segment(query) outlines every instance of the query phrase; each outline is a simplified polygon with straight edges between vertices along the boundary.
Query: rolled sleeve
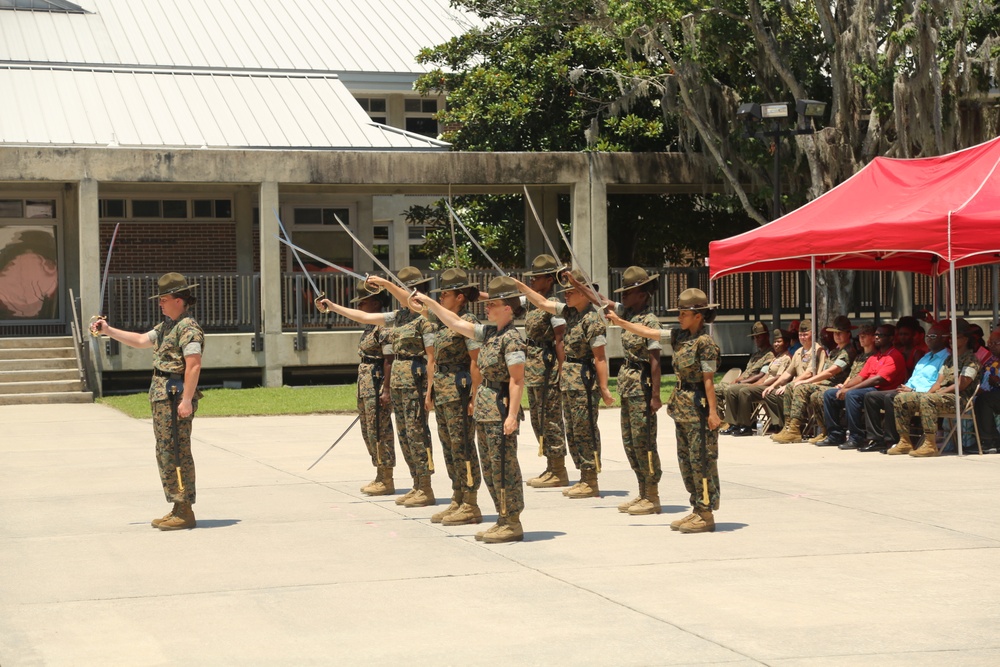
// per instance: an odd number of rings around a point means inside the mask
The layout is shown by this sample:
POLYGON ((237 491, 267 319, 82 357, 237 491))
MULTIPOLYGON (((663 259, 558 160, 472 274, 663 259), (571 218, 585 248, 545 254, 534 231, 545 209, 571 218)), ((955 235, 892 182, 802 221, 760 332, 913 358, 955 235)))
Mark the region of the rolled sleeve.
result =
POLYGON ((590 340, 590 344, 591 348, 605 347, 607 344, 607 340, 605 335, 596 335, 590 340))
POLYGON ((526 363, 526 353, 521 350, 505 353, 505 360, 508 367, 526 363))
POLYGON ((182 348, 183 356, 187 356, 198 355, 202 354, 202 347, 201 342, 193 341, 182 348))

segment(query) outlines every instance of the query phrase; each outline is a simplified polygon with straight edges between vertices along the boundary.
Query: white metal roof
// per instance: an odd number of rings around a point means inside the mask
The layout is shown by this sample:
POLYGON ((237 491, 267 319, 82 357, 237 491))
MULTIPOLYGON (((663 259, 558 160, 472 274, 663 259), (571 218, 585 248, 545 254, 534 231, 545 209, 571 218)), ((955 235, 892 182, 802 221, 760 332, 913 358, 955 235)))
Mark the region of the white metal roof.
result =
POLYGON ((0 145, 40 145, 357 150, 444 150, 448 144, 407 132, 374 124, 335 75, 215 71, 183 71, 158 69, 15 66, 0 66, 0 87, 9 103, 0 108, 0 145))
POLYGON ((419 49, 436 45, 462 33, 479 19, 450 8, 448 0, 76 0, 87 14, 40 11, 0 11, 0 61, 27 63, 114 65, 157 67, 339 72, 349 80, 377 80, 379 76, 410 89, 414 76, 428 70, 414 61, 419 49))

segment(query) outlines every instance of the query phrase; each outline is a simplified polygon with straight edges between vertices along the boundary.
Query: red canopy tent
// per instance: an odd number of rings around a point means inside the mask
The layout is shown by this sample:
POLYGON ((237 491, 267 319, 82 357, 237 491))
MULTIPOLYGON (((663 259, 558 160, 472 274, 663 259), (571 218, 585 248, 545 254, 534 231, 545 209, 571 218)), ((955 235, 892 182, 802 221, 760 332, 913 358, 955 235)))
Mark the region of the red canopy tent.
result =
POLYGON ((1000 137, 968 149, 939 157, 904 160, 878 157, 842 184, 796 210, 760 228, 709 244, 709 267, 711 280, 732 273, 750 271, 809 270, 814 262, 819 269, 896 270, 939 275, 953 268, 1000 261, 1000 137))
MULTIPOLYGON (((950 306, 953 344, 957 346, 954 268, 1000 262, 1000 137, 967 149, 939 157, 903 160, 878 157, 845 182, 798 209, 766 225, 735 237, 709 243, 709 280, 740 272, 831 269, 845 270, 908 271, 937 276, 950 271, 950 306)), ((958 452, 962 454, 960 408, 956 403, 958 426, 958 452)))

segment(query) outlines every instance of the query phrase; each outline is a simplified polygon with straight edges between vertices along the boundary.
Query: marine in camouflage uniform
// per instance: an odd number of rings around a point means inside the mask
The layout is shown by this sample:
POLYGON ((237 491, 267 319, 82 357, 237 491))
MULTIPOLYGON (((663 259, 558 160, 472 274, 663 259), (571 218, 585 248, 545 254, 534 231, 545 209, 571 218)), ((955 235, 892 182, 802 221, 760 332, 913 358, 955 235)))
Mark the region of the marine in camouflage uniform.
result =
MULTIPOLYGON (((391 331, 383 326, 367 325, 362 332, 358 350, 361 361, 358 367, 358 381, 357 404, 364 442, 377 472, 375 480, 360 490, 369 496, 394 494, 393 470, 396 462, 391 416, 391 404, 383 400, 389 393, 384 381, 392 359, 391 331)), ((362 283, 358 288, 359 292, 365 289, 362 283)))
MULTIPOLYGON (((659 339, 648 338, 624 328, 620 337, 625 359, 619 369, 617 388, 620 399, 620 420, 624 450, 630 465, 637 478, 639 493, 636 497, 618 506, 619 512, 635 515, 660 514, 661 508, 658 487, 662 472, 656 441, 657 423, 656 413, 660 406, 660 356, 662 345, 659 339)), ((623 272, 623 287, 615 291, 622 293, 622 302, 614 305, 614 314, 623 320, 657 330, 661 329, 659 320, 650 310, 650 290, 656 290, 658 274, 650 276, 642 267, 630 266, 623 272)))
MULTIPOLYGON (((938 417, 955 417, 955 365, 953 356, 949 355, 942 366, 934 386, 927 392, 909 392, 897 394, 893 401, 896 414, 896 427, 901 439, 894 448, 899 454, 908 453, 915 457, 931 457, 939 454, 936 441, 937 421, 938 417), (910 434, 910 422, 919 411, 925 439, 919 448, 913 449, 910 434), (909 443, 911 451, 903 451, 909 443)), ((960 342, 958 362, 960 381, 965 381, 965 387, 960 390, 960 397, 963 405, 975 391, 982 366, 974 352, 968 348, 968 324, 963 321, 958 324, 959 337, 966 339, 960 342)))
POLYGON ((203 393, 197 388, 205 340, 203 329, 186 310, 197 300, 189 291, 198 285, 190 284, 180 273, 167 273, 158 280, 158 294, 150 298, 158 300, 165 319, 145 334, 125 331, 110 327, 102 318, 92 325, 92 332, 102 333, 132 347, 153 349, 153 373, 149 393, 156 446, 155 451, 162 487, 167 501, 173 503, 173 509, 166 515, 151 522, 152 526, 165 531, 195 527, 196 521, 192 506, 196 499, 196 478, 191 446, 192 421, 203 393), (173 429, 176 414, 177 438, 175 443, 173 429))
POLYGON ((683 291, 679 299, 679 306, 682 328, 671 330, 672 360, 678 383, 667 404, 668 415, 675 420, 678 459, 680 471, 693 508, 692 514, 671 524, 672 528, 686 533, 709 532, 715 529, 713 511, 720 507, 720 484, 717 465, 718 453, 718 427, 721 421, 716 413, 714 397, 714 384, 705 381, 705 373, 716 373, 721 354, 719 347, 711 337, 704 325, 712 321, 716 304, 709 304, 703 291, 693 288, 683 291), (707 384, 712 388, 713 396, 708 395, 707 384), (707 479, 707 499, 704 483, 707 479))
MULTIPOLYGON (((862 352, 858 352, 852 363, 848 374, 841 384, 854 378, 860 373, 868 359, 874 352, 874 326, 870 324, 864 324, 859 327, 858 337, 860 341, 864 336, 863 344, 862 352)), ((809 407, 815 415, 823 415, 823 391, 813 393, 809 397, 809 407)), ((806 441, 812 444, 817 444, 827 438, 824 418, 817 418, 817 433, 806 441)))
MULTIPOLYGON (((763 376, 768 365, 775 358, 770 343, 770 333, 767 325, 759 321, 754 323, 749 337, 754 339, 755 351, 750 357, 745 368, 733 382, 727 382, 721 381, 716 384, 716 393, 719 415, 726 415, 725 397, 729 386, 737 384, 750 384, 763 376)), ((733 435, 739 426, 731 423, 728 428, 720 432, 723 435, 733 435)))
MULTIPOLYGON (((445 326, 437 326, 434 345, 433 399, 439 436, 442 446, 444 459, 452 490, 452 500, 448 507, 432 516, 430 521, 447 525, 458 525, 481 522, 482 515, 478 506, 477 493, 481 483, 480 465, 474 441, 475 428, 469 413, 472 396, 478 388, 479 373, 472 370, 473 356, 478 355, 480 343, 464 336, 445 326)), ((441 288, 432 292, 441 292, 440 303, 459 298, 458 294, 462 293, 467 304, 478 298, 479 287, 470 283, 465 270, 452 268, 444 271, 441 278, 441 288)), ((475 325, 480 322, 463 304, 456 314, 463 320, 475 325)), ((437 319, 431 314, 427 317, 437 325, 437 319)))
POLYGON ((555 312, 566 320, 566 332, 563 339, 565 358, 560 374, 560 385, 569 451, 575 465, 581 473, 581 481, 563 492, 568 498, 599 497, 598 478, 600 462, 601 442, 598 424, 598 413, 601 390, 599 386, 594 349, 606 347, 606 326, 591 303, 582 311, 563 303, 558 303, 555 312))
MULTIPOLYGON (((566 321, 529 303, 524 318, 525 333, 527 337, 527 359, 525 367, 525 389, 528 395, 529 414, 533 431, 540 444, 539 455, 547 458, 546 469, 537 477, 528 480, 527 485, 538 488, 549 488, 569 485, 565 463, 566 449, 559 377, 563 347, 563 338, 566 321)), ((532 263, 532 269, 524 274, 532 279, 533 288, 547 287, 535 290, 551 301, 560 300, 553 296, 555 277, 562 267, 551 255, 541 254, 532 263)))

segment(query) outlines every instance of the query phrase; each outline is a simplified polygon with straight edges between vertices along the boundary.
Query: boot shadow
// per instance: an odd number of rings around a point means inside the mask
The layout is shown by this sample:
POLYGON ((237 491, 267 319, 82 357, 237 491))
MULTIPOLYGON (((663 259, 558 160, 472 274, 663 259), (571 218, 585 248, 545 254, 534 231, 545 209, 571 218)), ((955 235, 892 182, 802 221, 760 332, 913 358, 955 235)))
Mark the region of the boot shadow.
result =
POLYGON ((217 528, 233 526, 238 524, 242 521, 239 519, 197 519, 197 523, 196 528, 217 528))

